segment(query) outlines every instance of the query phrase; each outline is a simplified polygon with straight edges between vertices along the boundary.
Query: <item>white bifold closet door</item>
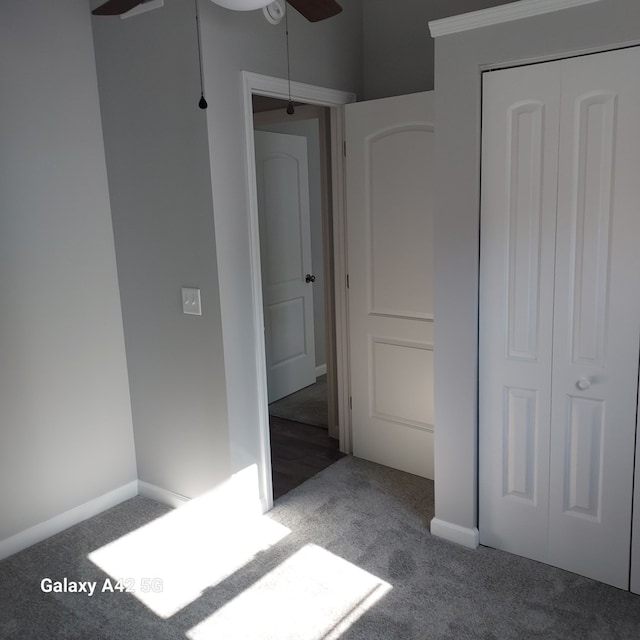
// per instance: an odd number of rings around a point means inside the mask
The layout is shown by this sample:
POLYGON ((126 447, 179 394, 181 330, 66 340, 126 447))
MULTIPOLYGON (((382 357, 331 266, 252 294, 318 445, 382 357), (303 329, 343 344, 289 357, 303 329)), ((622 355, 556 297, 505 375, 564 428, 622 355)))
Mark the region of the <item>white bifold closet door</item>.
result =
POLYGON ((483 74, 483 106, 479 394, 479 523, 481 543, 545 562, 623 588, 629 588, 640 327, 640 81, 640 49, 635 48, 483 74))

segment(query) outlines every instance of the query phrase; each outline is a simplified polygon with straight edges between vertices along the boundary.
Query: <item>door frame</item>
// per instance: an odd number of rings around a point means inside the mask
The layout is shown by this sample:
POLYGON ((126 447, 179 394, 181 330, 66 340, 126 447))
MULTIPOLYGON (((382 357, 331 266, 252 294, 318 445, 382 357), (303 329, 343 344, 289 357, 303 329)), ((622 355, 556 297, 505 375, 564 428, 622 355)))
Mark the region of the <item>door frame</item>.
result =
POLYGON ((334 233, 334 269, 337 395, 340 450, 346 453, 351 453, 351 429, 349 407, 348 308, 347 291, 346 228, 344 166, 344 105, 356 101, 356 94, 295 82, 289 83, 287 79, 242 71, 242 79, 245 131, 245 163, 247 174, 248 221, 250 240, 250 263, 252 290, 252 315, 256 348, 255 359, 259 416, 260 459, 258 464, 261 495, 264 511, 271 510, 273 503, 265 346, 257 188, 254 143, 252 98, 253 94, 312 104, 330 108, 330 141, 332 206, 334 233))

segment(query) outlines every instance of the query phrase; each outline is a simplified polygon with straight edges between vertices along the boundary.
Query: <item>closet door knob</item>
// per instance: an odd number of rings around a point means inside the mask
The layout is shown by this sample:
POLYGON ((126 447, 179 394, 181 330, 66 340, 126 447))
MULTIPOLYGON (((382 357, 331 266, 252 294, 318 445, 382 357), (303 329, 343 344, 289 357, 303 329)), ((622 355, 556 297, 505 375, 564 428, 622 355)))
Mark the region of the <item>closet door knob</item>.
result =
POLYGON ((579 379, 578 380, 576 384, 579 389, 584 391, 585 390, 589 389, 591 385, 591 381, 587 378, 583 377, 579 379))

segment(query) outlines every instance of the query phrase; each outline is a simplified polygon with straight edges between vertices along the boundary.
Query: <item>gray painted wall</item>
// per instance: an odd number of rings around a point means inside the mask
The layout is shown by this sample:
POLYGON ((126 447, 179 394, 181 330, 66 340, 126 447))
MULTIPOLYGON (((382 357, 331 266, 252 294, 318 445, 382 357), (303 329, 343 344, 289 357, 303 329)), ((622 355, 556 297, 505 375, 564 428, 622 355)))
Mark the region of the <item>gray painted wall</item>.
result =
MULTIPOLYGON (((205 0, 201 5, 205 82, 209 107, 207 114, 223 330, 232 466, 233 472, 254 466, 260 455, 254 333, 252 317, 252 301, 250 249, 241 70, 286 78, 284 23, 274 27, 267 23, 260 12, 232 12, 205 0)), ((316 24, 309 23, 293 10, 290 15, 290 25, 293 80, 346 91, 359 91, 361 86, 362 50, 362 0, 343 2, 344 11, 338 16, 316 24)))
POLYGON ((534 59, 546 56, 557 56, 640 41, 640 4, 635 0, 602 0, 597 3, 495 26, 442 37, 436 40, 435 70, 437 127, 436 150, 438 159, 436 180, 435 273, 436 342, 435 367, 436 457, 435 466, 436 518, 470 529, 477 524, 477 353, 480 138, 481 79, 480 70, 482 65, 534 59))
POLYGON ((136 477, 129 393, 93 49, 89 9, 85 0, 3 0, 0 21, 0 264, 0 478, 0 541, 133 481, 136 477))
POLYGON ((197 107, 200 91, 193 2, 166 0, 165 7, 124 20, 117 18, 93 18, 101 104, 131 391, 139 480, 187 497, 194 497, 223 482, 229 475, 229 451, 224 362, 209 165, 206 114, 197 107), (201 288, 203 316, 191 316, 182 314, 180 288, 186 286, 201 288))
POLYGON ((255 128, 259 130, 303 136, 307 141, 307 149, 309 173, 309 190, 311 225, 311 236, 312 270, 316 278, 313 288, 315 358, 316 367, 326 364, 326 327, 324 305, 324 271, 322 225, 321 179, 319 124, 317 119, 310 119, 264 124, 256 124, 255 128))
MULTIPOLYGON (((232 12, 205 0, 199 0, 207 111, 196 108, 200 96, 193 2, 165 0, 165 7, 123 21, 118 18, 95 18, 93 23, 131 391, 139 478, 189 498, 217 485, 239 470, 256 467, 260 455, 252 311, 241 69, 283 77, 286 72, 284 24, 274 27, 266 22, 261 11, 232 12), (196 286, 202 289, 203 317, 183 316, 180 307, 180 286, 196 286)), ((290 21, 293 80, 356 91, 361 87, 362 37, 361 1, 348 3, 342 15, 313 26, 292 10, 290 21)))
POLYGON ((378 98, 430 90, 434 89, 434 44, 428 29, 428 21, 507 3, 513 0, 415 0, 367 0, 363 3, 364 33, 364 99, 368 100, 378 98))

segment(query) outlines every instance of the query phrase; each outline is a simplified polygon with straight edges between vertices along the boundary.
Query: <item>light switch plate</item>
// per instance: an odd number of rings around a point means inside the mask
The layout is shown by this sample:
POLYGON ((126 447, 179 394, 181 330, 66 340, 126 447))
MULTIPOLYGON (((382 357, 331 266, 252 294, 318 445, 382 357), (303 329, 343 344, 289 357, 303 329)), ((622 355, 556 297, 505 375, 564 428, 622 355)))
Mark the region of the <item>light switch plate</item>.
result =
POLYGON ((202 315, 201 304, 200 289, 196 288, 188 288, 184 287, 181 290, 182 294, 182 298, 183 314, 202 315))

